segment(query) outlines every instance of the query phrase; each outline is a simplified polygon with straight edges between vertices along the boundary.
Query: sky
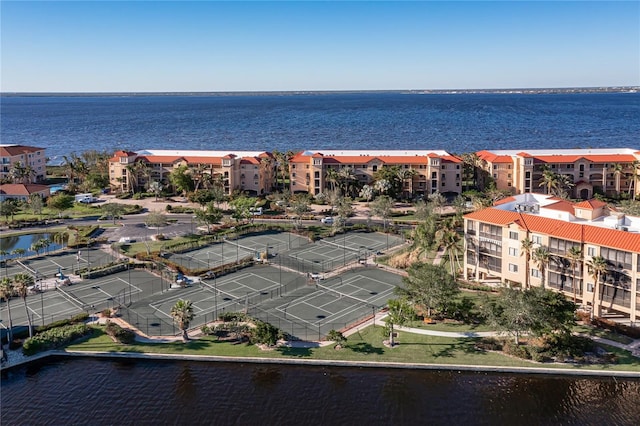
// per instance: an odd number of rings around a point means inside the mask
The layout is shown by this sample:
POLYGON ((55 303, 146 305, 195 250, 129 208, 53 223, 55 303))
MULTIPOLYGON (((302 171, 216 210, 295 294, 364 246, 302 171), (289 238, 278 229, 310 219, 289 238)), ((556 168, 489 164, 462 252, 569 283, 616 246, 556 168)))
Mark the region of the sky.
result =
POLYGON ((0 92, 186 92, 469 89, 627 86, 640 86, 640 1, 552 1, 443 1, 257 1, 205 1, 183 2, 159 1, 0 1, 0 92))

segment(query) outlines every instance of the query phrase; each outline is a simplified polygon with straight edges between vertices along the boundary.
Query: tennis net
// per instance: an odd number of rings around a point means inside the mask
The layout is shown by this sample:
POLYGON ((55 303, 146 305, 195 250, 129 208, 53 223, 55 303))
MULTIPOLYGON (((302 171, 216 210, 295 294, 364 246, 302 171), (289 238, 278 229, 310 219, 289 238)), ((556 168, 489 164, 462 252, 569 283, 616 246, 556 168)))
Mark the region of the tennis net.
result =
POLYGON ((225 245, 227 243, 231 245, 252 253, 256 254, 259 253, 260 249, 253 247, 254 248, 247 247, 231 241, 232 240, 226 239, 224 241, 225 245))
POLYGON ((348 298, 357 302, 368 305, 372 305, 374 304, 370 301, 363 299, 347 294, 326 286, 319 283, 319 280, 316 280, 316 286, 317 288, 335 296, 339 298, 348 298))
POLYGON ((336 243, 324 240, 319 240, 319 242, 323 244, 332 246, 341 249, 345 249, 357 254, 361 254, 361 250, 358 248, 353 248, 345 245, 341 245, 336 243))

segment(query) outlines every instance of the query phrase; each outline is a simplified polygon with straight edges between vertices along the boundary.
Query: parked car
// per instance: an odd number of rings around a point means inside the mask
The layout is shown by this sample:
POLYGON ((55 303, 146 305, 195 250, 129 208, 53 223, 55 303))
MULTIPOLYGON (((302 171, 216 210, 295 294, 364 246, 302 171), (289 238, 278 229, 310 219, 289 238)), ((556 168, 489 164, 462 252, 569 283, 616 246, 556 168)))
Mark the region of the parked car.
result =
POLYGON ((324 224, 333 224, 334 220, 333 217, 328 216, 323 218, 322 217, 321 222, 324 224))
POLYGON ((316 280, 324 280, 324 275, 319 273, 312 273, 309 275, 311 279, 316 280))

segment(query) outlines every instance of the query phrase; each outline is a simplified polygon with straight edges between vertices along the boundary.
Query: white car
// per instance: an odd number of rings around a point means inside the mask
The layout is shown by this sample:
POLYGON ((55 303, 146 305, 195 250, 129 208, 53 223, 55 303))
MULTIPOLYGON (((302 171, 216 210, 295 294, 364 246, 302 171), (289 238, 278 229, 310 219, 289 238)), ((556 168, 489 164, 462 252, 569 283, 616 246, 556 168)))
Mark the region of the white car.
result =
POLYGON ((333 217, 328 216, 323 218, 322 217, 321 222, 324 224, 333 224, 334 219, 333 218, 333 217))
POLYGON ((324 280, 324 275, 319 273, 311 273, 310 276, 311 279, 316 280, 324 280))

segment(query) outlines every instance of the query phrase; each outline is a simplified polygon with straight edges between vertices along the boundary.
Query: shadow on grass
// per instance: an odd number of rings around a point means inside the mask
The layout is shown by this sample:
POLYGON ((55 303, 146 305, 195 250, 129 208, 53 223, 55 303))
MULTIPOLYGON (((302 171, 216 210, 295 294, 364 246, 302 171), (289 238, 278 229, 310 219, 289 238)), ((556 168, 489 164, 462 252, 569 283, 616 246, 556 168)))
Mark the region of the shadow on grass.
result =
POLYGON ((375 354, 382 355, 384 352, 382 348, 375 347, 368 343, 364 342, 358 343, 351 343, 347 344, 347 348, 351 349, 353 352, 367 354, 375 354))
POLYGON ((303 358, 304 357, 310 357, 312 354, 312 350, 309 348, 305 348, 291 347, 283 346, 276 349, 284 356, 303 358))

